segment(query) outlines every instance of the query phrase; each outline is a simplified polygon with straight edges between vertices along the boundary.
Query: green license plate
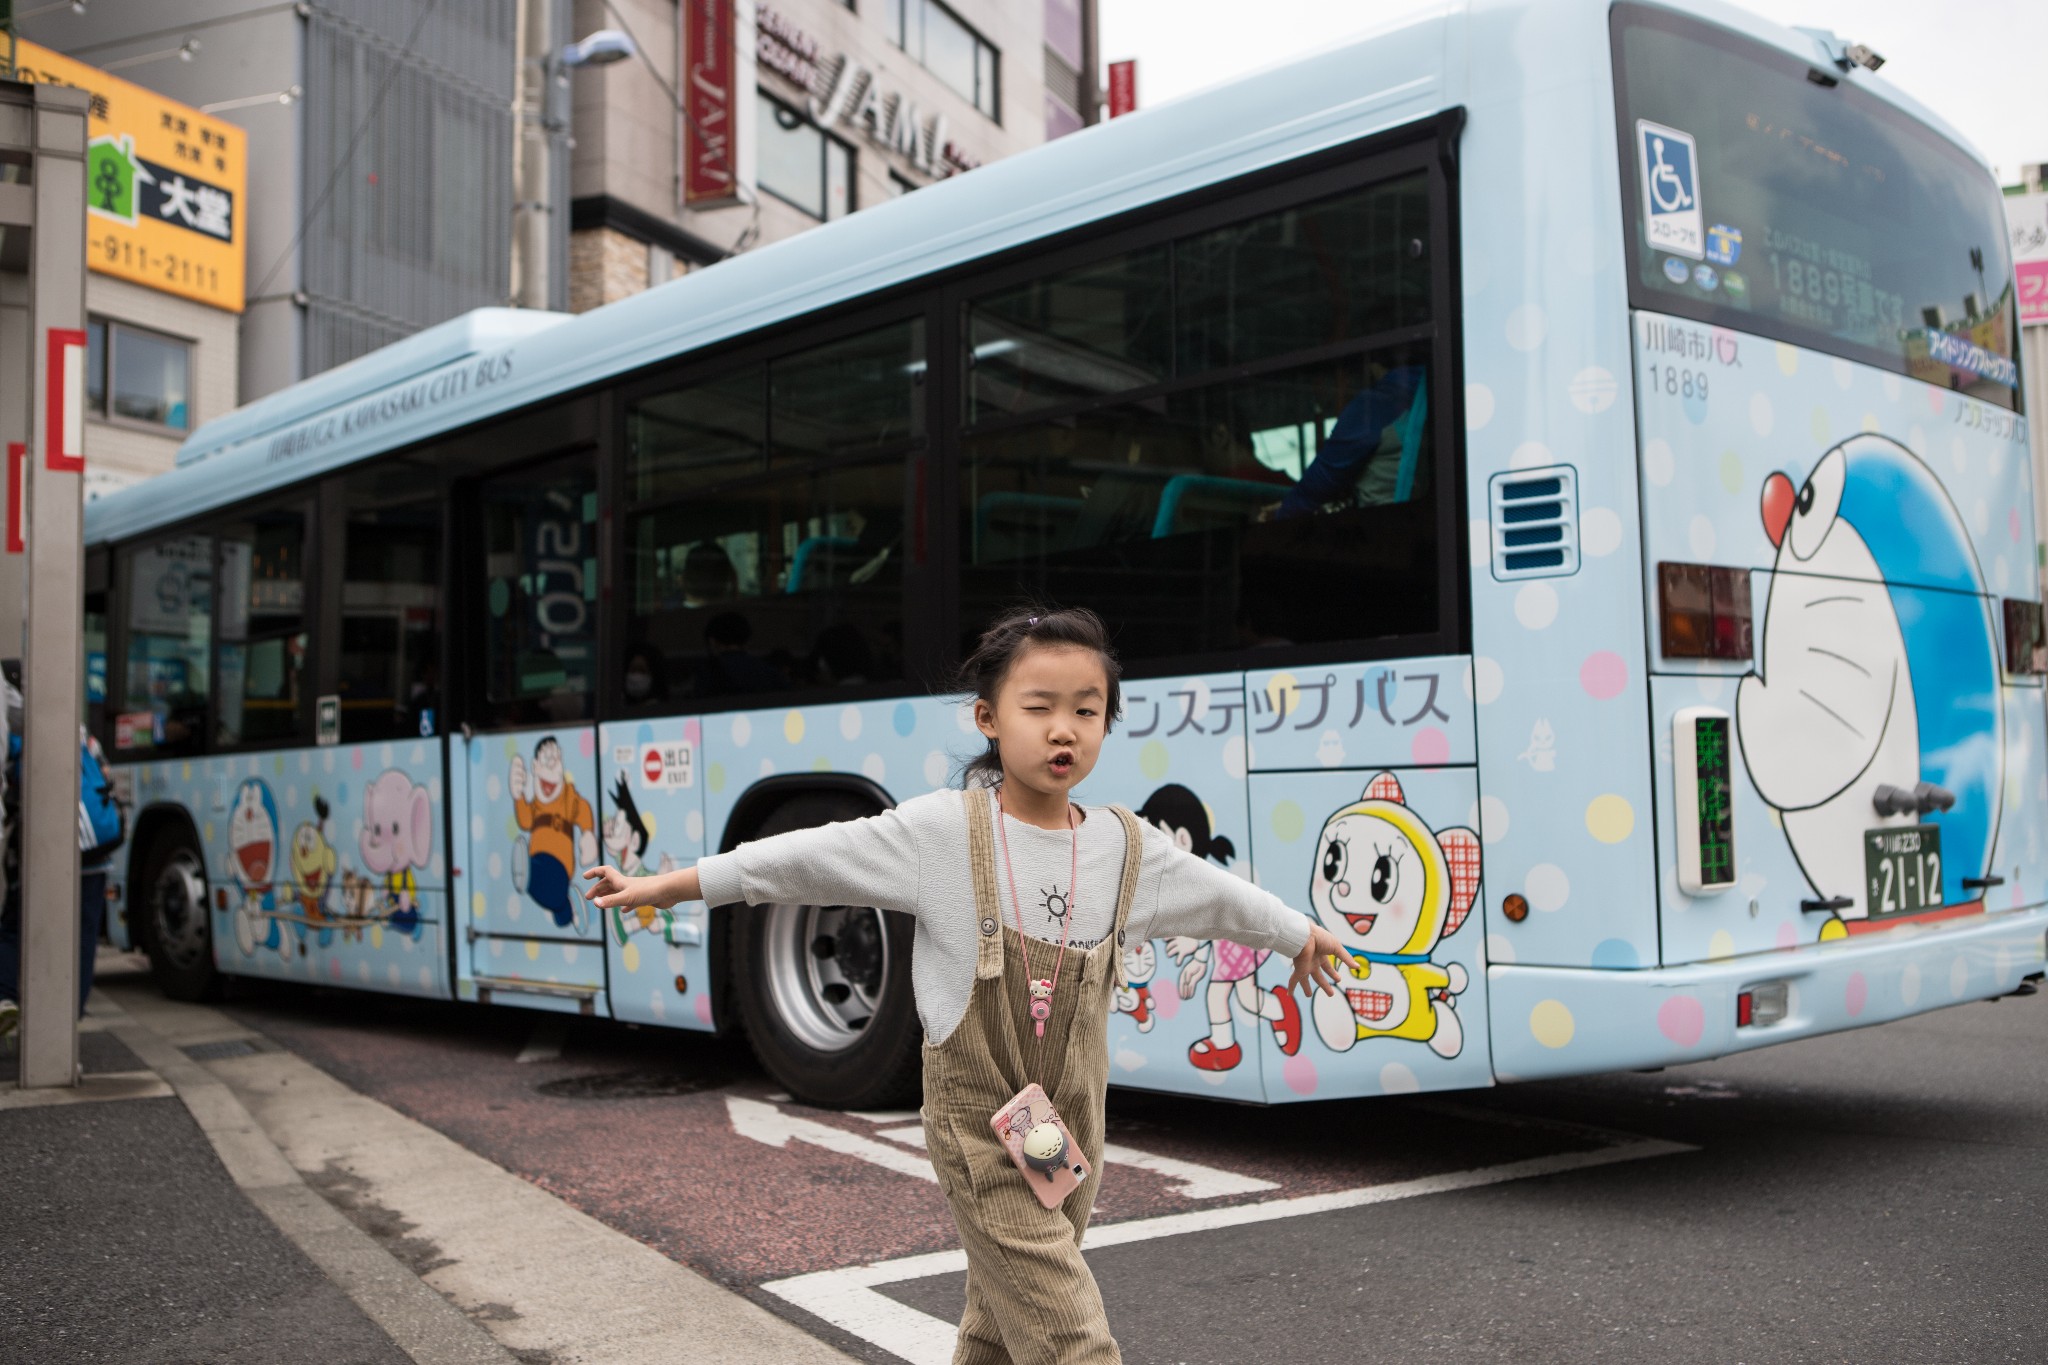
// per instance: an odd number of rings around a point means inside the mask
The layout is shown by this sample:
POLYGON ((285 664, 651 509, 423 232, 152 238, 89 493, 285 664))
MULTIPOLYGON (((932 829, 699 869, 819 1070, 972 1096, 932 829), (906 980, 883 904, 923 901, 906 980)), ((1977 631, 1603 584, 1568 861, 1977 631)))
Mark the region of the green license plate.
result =
POLYGON ((1918 912, 1943 905, 1940 827, 1929 824, 1871 829, 1864 836, 1866 867, 1866 905, 1869 917, 1875 919, 1918 912))

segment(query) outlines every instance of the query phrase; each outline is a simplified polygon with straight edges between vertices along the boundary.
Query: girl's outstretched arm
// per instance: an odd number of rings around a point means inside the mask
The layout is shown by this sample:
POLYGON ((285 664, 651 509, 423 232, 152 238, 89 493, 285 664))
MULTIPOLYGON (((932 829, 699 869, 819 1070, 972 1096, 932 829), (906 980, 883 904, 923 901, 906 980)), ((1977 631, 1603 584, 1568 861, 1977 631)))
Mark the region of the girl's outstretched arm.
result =
POLYGON ((601 909, 649 906, 667 909, 682 901, 701 899, 702 894, 699 875, 695 866, 639 877, 629 877, 608 864, 587 869, 584 878, 597 884, 587 890, 586 899, 601 909))
MULTIPOLYGON (((801 829, 745 843, 733 851, 701 859, 695 866, 653 876, 628 877, 609 865, 592 868, 585 876, 596 883, 588 897, 598 908, 668 907, 684 900, 706 899, 716 904, 860 905, 916 913, 920 866, 914 818, 928 818, 936 808, 921 799, 867 818, 801 829)), ((939 798, 957 803, 957 793, 939 798)))

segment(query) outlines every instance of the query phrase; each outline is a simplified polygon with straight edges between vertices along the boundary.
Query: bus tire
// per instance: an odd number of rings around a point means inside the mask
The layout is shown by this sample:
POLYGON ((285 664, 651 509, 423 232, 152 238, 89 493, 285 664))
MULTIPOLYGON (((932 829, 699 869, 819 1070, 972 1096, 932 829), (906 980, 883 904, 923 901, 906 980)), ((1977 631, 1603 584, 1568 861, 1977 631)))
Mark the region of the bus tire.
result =
MULTIPOLYGON (((862 1109, 914 1106, 920 1097, 922 1030, 915 1008, 910 972, 914 921, 907 915, 859 907, 774 905, 737 910, 730 921, 728 973, 739 1015, 758 1060, 791 1097, 821 1107, 862 1109)), ((875 814, 874 806, 847 795, 822 793, 796 797, 773 810, 754 836, 761 837, 875 814)))
POLYGON ((203 859, 187 833, 167 831, 154 839, 140 862, 140 876, 131 891, 136 912, 131 923, 137 945, 148 956, 156 984, 171 998, 191 1002, 216 997, 222 982, 214 964, 211 917, 208 911, 208 889, 203 859))

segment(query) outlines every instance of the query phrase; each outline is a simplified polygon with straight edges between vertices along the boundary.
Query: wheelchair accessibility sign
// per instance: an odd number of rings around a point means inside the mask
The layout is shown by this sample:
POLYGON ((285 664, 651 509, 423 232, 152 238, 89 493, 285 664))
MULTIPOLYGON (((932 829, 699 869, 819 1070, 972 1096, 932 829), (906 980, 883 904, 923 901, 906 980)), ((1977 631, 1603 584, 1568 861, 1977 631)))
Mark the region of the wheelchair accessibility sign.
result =
POLYGON ((1642 187, 1647 245, 1652 248, 1701 260, 1705 254, 1704 219, 1699 199, 1698 168, 1695 140, 1690 134, 1645 120, 1636 121, 1638 163, 1642 187))

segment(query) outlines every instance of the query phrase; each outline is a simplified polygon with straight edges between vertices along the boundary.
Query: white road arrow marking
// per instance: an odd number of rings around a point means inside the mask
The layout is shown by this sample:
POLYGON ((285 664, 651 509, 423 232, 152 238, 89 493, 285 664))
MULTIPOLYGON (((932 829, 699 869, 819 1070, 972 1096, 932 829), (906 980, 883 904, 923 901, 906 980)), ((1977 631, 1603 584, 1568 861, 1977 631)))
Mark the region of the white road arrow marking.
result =
MULTIPOLYGON (((1245 1176, 1195 1163, 1157 1155, 1113 1143, 1104 1143, 1103 1161, 1149 1170, 1176 1183, 1175 1193, 1190 1199, 1211 1199, 1226 1196, 1256 1193, 1279 1188, 1276 1182, 1245 1176)), ((922 1147, 925 1140, 921 1125, 881 1130, 879 1137, 922 1147)))
POLYGON ((786 1114, 770 1103, 729 1096, 727 1102, 733 1130, 741 1136, 781 1149, 793 1140, 854 1157, 896 1172, 936 1183, 936 1176, 927 1157, 822 1123, 786 1114))

